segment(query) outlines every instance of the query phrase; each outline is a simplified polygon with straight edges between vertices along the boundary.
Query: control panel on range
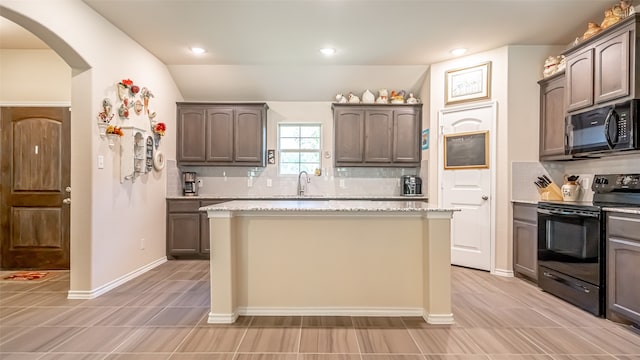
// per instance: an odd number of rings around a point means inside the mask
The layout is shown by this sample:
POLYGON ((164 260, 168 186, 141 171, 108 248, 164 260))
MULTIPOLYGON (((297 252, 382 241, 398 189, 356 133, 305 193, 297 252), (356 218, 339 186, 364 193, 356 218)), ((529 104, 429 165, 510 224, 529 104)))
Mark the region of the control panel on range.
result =
POLYGON ((626 191, 633 192, 637 191, 640 192, 640 174, 616 174, 612 175, 595 175, 592 187, 592 190, 597 193, 604 193, 614 191, 626 191))

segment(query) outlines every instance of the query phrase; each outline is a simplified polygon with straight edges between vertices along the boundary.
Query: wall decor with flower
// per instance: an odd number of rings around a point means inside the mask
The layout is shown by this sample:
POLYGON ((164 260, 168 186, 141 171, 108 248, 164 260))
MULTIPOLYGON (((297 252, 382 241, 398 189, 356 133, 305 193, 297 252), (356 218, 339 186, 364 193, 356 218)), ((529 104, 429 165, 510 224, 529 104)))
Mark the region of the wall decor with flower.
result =
POLYGON ((149 130, 153 135, 153 141, 155 149, 159 147, 161 138, 165 135, 167 128, 165 123, 157 121, 157 113, 151 110, 150 101, 154 96, 153 92, 147 87, 138 85, 130 78, 120 80, 116 84, 116 94, 115 111, 114 104, 111 99, 107 97, 102 100, 102 111, 99 112, 97 117, 99 134, 102 139, 107 138, 109 147, 113 148, 116 140, 125 135, 121 127, 128 128, 134 124, 128 124, 130 121, 144 117, 149 121, 149 130), (118 115, 114 121, 115 113, 118 115))

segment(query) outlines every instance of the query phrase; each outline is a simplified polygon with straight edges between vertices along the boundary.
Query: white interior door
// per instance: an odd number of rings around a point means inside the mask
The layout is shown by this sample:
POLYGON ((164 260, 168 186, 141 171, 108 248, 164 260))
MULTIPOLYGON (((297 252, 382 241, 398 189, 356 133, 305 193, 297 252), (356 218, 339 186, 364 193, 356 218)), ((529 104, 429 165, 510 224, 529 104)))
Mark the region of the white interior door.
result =
POLYGON ((494 102, 441 110, 439 122, 440 127, 439 142, 439 202, 442 207, 450 207, 462 209, 453 216, 451 232, 452 236, 451 260, 452 264, 484 270, 492 270, 493 244, 493 188, 495 153, 495 139, 496 105, 494 102), (489 168, 444 169, 444 135, 472 132, 488 131, 489 168))

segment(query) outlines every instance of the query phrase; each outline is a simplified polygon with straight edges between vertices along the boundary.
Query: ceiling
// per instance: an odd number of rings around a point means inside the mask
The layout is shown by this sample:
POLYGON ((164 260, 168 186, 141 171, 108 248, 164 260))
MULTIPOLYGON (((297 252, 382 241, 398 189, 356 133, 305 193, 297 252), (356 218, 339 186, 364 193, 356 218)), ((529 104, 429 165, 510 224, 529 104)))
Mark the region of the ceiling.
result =
MULTIPOLYGON (((257 0, 158 0, 82 0, 167 65, 186 101, 200 101, 211 100, 330 101, 336 93, 384 88, 418 91, 429 65, 453 58, 449 51, 457 47, 466 47, 471 54, 510 45, 566 45, 585 31, 587 22, 602 22, 604 9, 612 6, 617 1, 607 0, 359 0, 297 0, 279 1, 257 0), (338 52, 332 57, 323 56, 318 50, 322 47, 334 47, 338 52), (188 50, 193 46, 203 47, 208 51, 198 57, 188 50)), ((0 18, 0 48, 46 48, 39 40, 6 19, 0 18)))

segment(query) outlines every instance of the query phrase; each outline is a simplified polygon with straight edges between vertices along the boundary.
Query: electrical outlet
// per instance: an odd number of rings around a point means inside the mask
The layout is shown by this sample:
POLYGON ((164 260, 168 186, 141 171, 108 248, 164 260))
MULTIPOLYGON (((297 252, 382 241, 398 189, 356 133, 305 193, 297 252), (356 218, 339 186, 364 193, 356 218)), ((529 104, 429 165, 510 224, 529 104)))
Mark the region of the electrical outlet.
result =
POLYGON ((140 250, 144 250, 145 246, 145 240, 143 237, 140 241, 140 250))
POLYGON ((341 188, 345 188, 345 183, 344 179, 340 179, 339 182, 339 187, 341 188))
POLYGON ((97 165, 98 169, 103 169, 104 167, 104 157, 103 155, 99 155, 97 159, 97 165))
POLYGON ((247 186, 249 187, 253 187, 253 177, 248 177, 247 180, 247 186))
POLYGON ((268 187, 272 187, 272 179, 267 179, 266 182, 266 186, 268 187))

